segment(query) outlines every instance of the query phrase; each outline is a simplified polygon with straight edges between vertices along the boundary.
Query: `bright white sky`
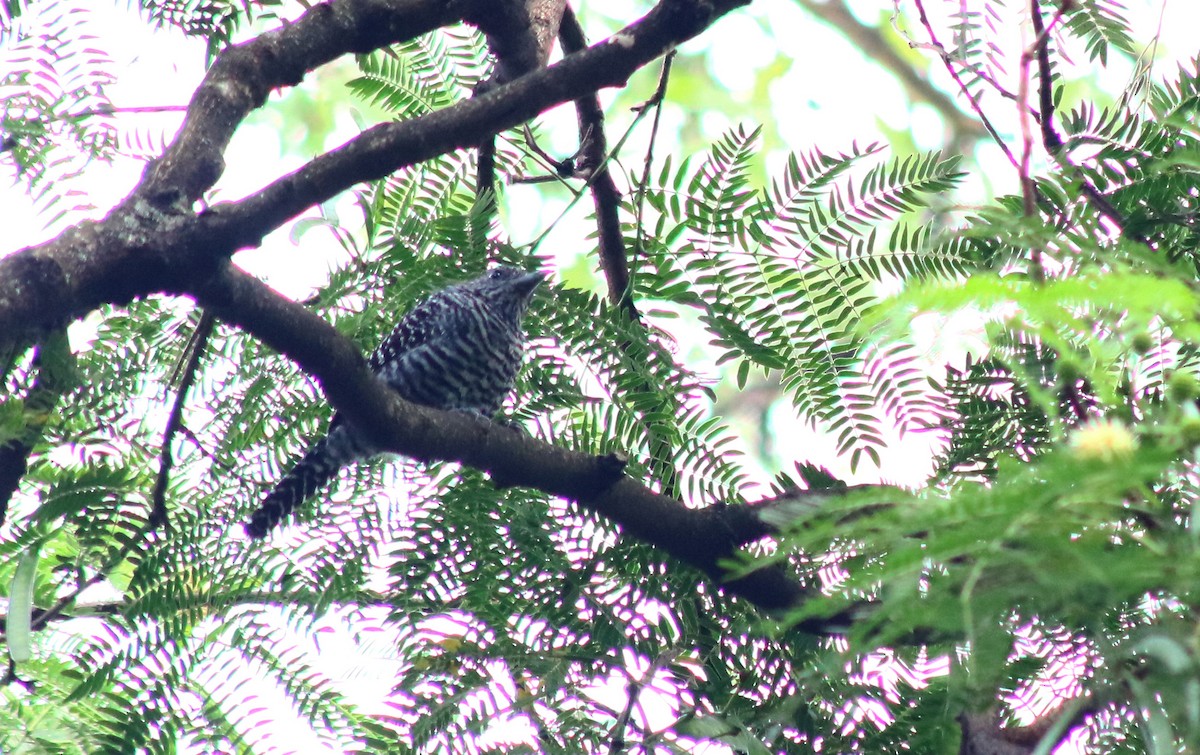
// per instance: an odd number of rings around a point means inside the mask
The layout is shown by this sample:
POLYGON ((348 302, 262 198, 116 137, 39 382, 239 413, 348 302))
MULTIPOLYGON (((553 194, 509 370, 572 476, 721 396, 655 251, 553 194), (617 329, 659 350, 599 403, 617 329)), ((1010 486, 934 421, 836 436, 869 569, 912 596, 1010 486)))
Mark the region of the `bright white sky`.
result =
MULTIPOLYGON (((827 150, 882 139, 882 130, 914 130, 919 148, 937 147, 942 135, 941 122, 929 106, 910 107, 899 87, 839 34, 817 26, 798 5, 788 0, 757 0, 749 9, 733 13, 684 50, 708 49, 715 77, 731 92, 748 91, 779 49, 792 58, 791 68, 770 85, 774 109, 760 117, 773 120, 785 143, 800 151, 816 144, 827 150)), ((98 38, 95 47, 114 56, 116 81, 108 91, 116 107, 183 106, 203 75, 203 46, 174 32, 152 32, 120 3, 92 2, 90 32, 98 38)), ((337 248, 319 233, 309 233, 297 244, 285 228, 267 238, 261 249, 239 253, 236 261, 290 296, 301 297, 323 282, 337 248)), ((259 118, 239 130, 227 154, 227 170, 218 187, 217 199, 237 199, 304 161, 282 140, 295 137, 271 118, 259 118)), ((1129 0, 1130 15, 1138 41, 1160 34, 1156 65, 1159 76, 1169 75, 1178 61, 1197 54, 1200 5, 1196 0, 1129 0)), ((10 174, 4 174, 0 194, 0 225, 5 228, 3 254, 49 238, 81 217, 72 214, 50 227, 10 174)), ((99 217, 131 190, 144 164, 140 159, 119 158, 110 165, 94 165, 68 187, 88 197, 99 217)), ((552 199, 542 204, 533 188, 515 186, 510 193, 508 221, 514 242, 533 239, 562 211, 563 201, 552 199)), ((862 470, 853 478, 919 484, 927 473, 929 453, 921 439, 908 439, 886 456, 883 470, 862 470)), ((773 418, 776 437, 793 439, 804 447, 804 458, 820 459, 843 477, 850 473, 845 463, 835 458, 829 440, 803 429, 784 407, 773 418)), ((176 114, 123 115, 121 122, 129 140, 152 144, 170 137, 181 118, 176 114)), ((1017 179, 995 149, 980 152, 992 185, 976 187, 981 198, 991 192, 1011 191, 1017 179)), ((935 344, 948 341, 962 347, 979 323, 967 323, 955 337, 946 339, 946 322, 915 335, 926 340, 930 364, 943 364, 948 357, 935 344)), ((334 668, 361 653, 334 621, 323 635, 322 651, 334 668)), ((542 248, 559 250, 565 268, 586 232, 580 222, 562 223, 542 248)), ((545 119, 552 129, 549 146, 565 155, 573 150, 574 116, 566 109, 545 119)), ((864 21, 887 18, 893 9, 890 0, 856 0, 850 4, 864 21)), ((1131 76, 1132 66, 1115 56, 1111 70, 1094 74, 1116 83, 1106 89, 1115 92, 1131 76)), ((359 131, 350 113, 338 113, 330 147, 352 137, 359 131)), ((634 19, 649 3, 620 0, 605 5, 607 15, 634 19)), ((1017 128, 1010 115, 993 101, 993 114, 1015 147, 1017 128)), ((731 124, 717 112, 704 120, 706 135, 715 139, 731 124)), ((674 134, 683 118, 679 110, 666 110, 663 131, 674 134)), ((954 92, 944 71, 930 61, 938 86, 954 92)), ((958 1, 926 0, 930 10, 958 7, 958 1)), ((626 116, 613 114, 611 142, 620 134, 626 116)), ((1020 50, 1023 29, 1013 27, 1008 45, 1020 50)), ((304 734, 295 742, 296 749, 311 752, 311 740, 304 734)), ((1091 70, 1085 54, 1077 55, 1078 72, 1091 70)), ((925 39, 917 26, 908 25, 910 36, 925 39)), ((341 203, 339 212, 352 219, 348 203, 341 203)), ((361 677, 354 682, 359 689, 372 687, 361 677)), ((286 750, 287 738, 273 741, 286 750)), ((670 150, 660 142, 659 156, 670 150)))

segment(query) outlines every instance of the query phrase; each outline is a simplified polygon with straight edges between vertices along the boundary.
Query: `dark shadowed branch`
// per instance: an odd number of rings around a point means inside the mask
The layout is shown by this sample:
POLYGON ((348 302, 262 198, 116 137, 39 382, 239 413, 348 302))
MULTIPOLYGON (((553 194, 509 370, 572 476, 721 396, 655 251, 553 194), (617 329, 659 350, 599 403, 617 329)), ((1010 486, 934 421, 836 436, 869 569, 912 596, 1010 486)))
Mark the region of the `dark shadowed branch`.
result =
POLYGON ((444 2, 344 0, 314 7, 293 23, 222 53, 194 97, 179 134, 161 159, 152 165, 135 191, 102 221, 83 223, 45 244, 25 249, 0 261, 0 340, 27 343, 41 330, 82 315, 105 303, 122 304, 149 293, 181 289, 213 273, 235 250, 257 246, 264 236, 309 208, 355 186, 444 153, 477 145, 488 135, 518 125, 548 109, 603 88, 622 85, 633 72, 706 29, 721 16, 749 0, 695 1, 665 0, 644 17, 611 38, 469 100, 413 120, 379 125, 239 201, 219 204, 195 214, 191 206, 221 175, 223 150, 236 125, 274 88, 296 83, 303 74, 343 53, 368 51, 457 20, 444 2))
POLYGON ((435 0, 346 0, 316 5, 293 22, 222 51, 193 96, 181 129, 163 155, 150 166, 134 193, 162 212, 185 212, 219 179, 224 167, 223 154, 234 131, 251 111, 263 105, 272 90, 298 85, 305 74, 349 53, 364 53, 407 40, 461 20, 454 4, 435 0))
POLYGON ((733 593, 767 609, 779 610, 797 605, 806 594, 802 585, 784 566, 770 566, 732 580, 725 561, 734 557, 739 547, 771 535, 775 529, 762 521, 752 506, 719 506, 691 510, 675 499, 657 493, 623 474, 623 462, 611 456, 595 456, 558 447, 503 426, 455 412, 445 412, 405 402, 372 375, 356 346, 324 320, 230 265, 193 293, 206 308, 288 356, 317 380, 335 408, 383 448, 422 461, 454 461, 488 472, 498 485, 530 487, 571 500, 617 524, 623 532, 655 546, 698 569, 733 593))
POLYGON ((181 427, 184 402, 193 383, 214 325, 215 318, 205 311, 201 316, 185 351, 186 361, 182 368, 175 400, 164 431, 158 472, 152 494, 152 508, 149 520, 150 527, 156 528, 168 522, 168 514, 165 497, 170 471, 173 465, 173 454, 171 447, 174 437, 181 427))
POLYGON ((31 367, 38 373, 22 407, 24 425, 19 435, 0 444, 0 525, 5 521, 9 503, 28 467, 28 458, 37 444, 61 396, 74 384, 74 364, 65 329, 51 333, 38 347, 31 367))
MULTIPOLYGON (((520 124, 556 105, 590 96, 601 87, 622 85, 634 71, 707 28, 725 13, 747 1, 696 2, 664 0, 648 14, 610 39, 568 55, 554 66, 532 71, 474 98, 414 120, 378 125, 243 199, 194 212, 194 203, 222 174, 222 153, 238 123, 275 88, 295 84, 306 72, 344 53, 365 51, 410 38, 457 19, 444 2, 344 0, 312 8, 293 23, 222 52, 194 96, 178 135, 134 191, 102 221, 81 223, 50 242, 0 259, 0 338, 9 344, 32 340, 39 333, 107 303, 121 304, 155 292, 195 293, 206 303, 228 284, 227 258, 239 249, 256 246, 264 236, 307 209, 359 184, 442 154, 476 145, 489 135, 520 124)), ((368 379, 360 355, 344 341, 323 344, 358 377, 348 382, 362 384, 368 379)), ((232 323, 254 322, 255 311, 240 311, 252 298, 231 296, 221 301, 221 317, 232 323)), ((322 379, 336 409, 356 395, 340 389, 347 375, 326 371, 322 379)), ((298 328, 283 340, 317 342, 312 328, 286 319, 276 324, 298 328)), ((452 449, 407 447, 404 452, 418 458, 452 458, 452 449)), ((794 594, 768 600, 779 606, 793 603, 794 594)), ((628 283, 617 280, 621 300, 628 283)), ((720 574, 713 561, 706 564, 711 574, 720 574)), ((292 350, 283 350, 307 366, 292 350)))
MULTIPOLYGON (((610 301, 624 310, 631 320, 637 321, 639 315, 632 295, 627 255, 619 219, 620 195, 607 165, 608 150, 603 111, 595 91, 575 100, 580 136, 580 154, 576 169, 588 178, 596 213, 599 238, 598 248, 600 264, 607 281, 610 301)), ((586 48, 586 38, 573 12, 568 6, 563 15, 560 36, 565 54, 575 53, 586 48)))
POLYGON ((1049 54, 1050 32, 1062 19, 1067 7, 1065 2, 1059 7, 1049 27, 1044 26, 1040 7, 1037 0, 1031 0, 1030 11, 1032 24, 1036 37, 1031 51, 1027 51, 1022 60, 1023 66, 1031 52, 1037 63, 1039 93, 1039 112, 1038 121, 1042 138, 1042 145, 1049 155, 1065 167, 1069 168, 1079 182, 1083 193, 1096 211, 1114 225, 1119 232, 1138 241, 1146 241, 1144 237, 1129 233, 1127 220, 1123 215, 1070 160, 1070 156, 1063 149, 1064 143, 1054 124, 1055 112, 1053 90, 1054 82, 1049 54))

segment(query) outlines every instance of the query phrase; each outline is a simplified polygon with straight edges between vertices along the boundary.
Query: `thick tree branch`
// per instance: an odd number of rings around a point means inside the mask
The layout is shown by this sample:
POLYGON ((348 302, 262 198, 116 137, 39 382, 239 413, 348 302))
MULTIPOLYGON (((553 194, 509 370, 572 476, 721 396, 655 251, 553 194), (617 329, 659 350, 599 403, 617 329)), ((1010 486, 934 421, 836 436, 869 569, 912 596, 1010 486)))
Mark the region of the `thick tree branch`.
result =
POLYGON ((455 412, 445 412, 405 402, 372 375, 358 349, 324 320, 228 264, 194 293, 204 307, 287 355, 317 379, 333 406, 383 448, 418 460, 458 462, 488 472, 499 485, 529 487, 569 499, 619 525, 625 533, 653 545, 701 571, 733 593, 769 610, 783 609, 797 605, 806 595, 802 585, 783 568, 772 565, 731 581, 723 561, 733 557, 738 547, 771 534, 773 529, 760 520, 751 506, 716 506, 696 511, 621 474, 623 464, 612 457, 598 457, 561 448, 497 424, 455 412))
MULTIPOLYGON (((154 292, 186 293, 292 358, 319 380, 334 406, 385 447, 417 459, 455 461, 488 471, 501 484, 534 487, 575 501, 619 524, 628 534, 655 545, 720 582, 729 575, 722 563, 740 547, 771 532, 748 508, 723 506, 697 512, 622 475, 619 461, 564 450, 484 421, 406 404, 370 374, 358 349, 324 321, 233 267, 226 258, 237 249, 250 246, 291 217, 357 183, 479 141, 483 136, 519 124, 556 104, 579 99, 601 87, 621 84, 638 68, 700 31, 744 0, 705 3, 667 0, 615 37, 453 107, 413 121, 378 126, 241 201, 192 216, 187 208, 220 174, 219 156, 235 124, 275 86, 298 81, 303 72, 345 50, 361 51, 447 21, 451 16, 434 3, 345 0, 311 10, 298 23, 224 54, 192 104, 180 135, 130 198, 102 222, 81 225, 52 242, 0 261, 0 332, 9 341, 83 313, 105 302, 122 302, 154 292), (405 23, 379 17, 405 9, 405 23), (247 70, 260 64, 277 70, 273 75, 247 70), (309 43, 296 29, 313 29, 309 43), (350 37, 334 42, 330 29, 350 37)), ((784 569, 772 566, 725 583, 727 589, 771 610, 795 606, 805 591, 784 569)))
POLYGON ((555 41, 559 35, 559 31, 563 16, 568 7, 566 0, 528 0, 526 7, 537 43, 539 58, 539 64, 543 66, 547 63, 555 41))
POLYGON ((251 111, 261 106, 273 89, 299 84, 305 74, 347 53, 364 53, 412 38, 460 20, 454 4, 443 0, 338 0, 314 6, 296 21, 223 51, 193 96, 182 127, 161 158, 149 166, 135 194, 148 200, 160 210, 186 209, 217 181, 224 169, 223 154, 235 129, 251 111))
POLYGON ((720 15, 748 0, 727 0, 709 5, 678 0, 665 0, 642 19, 607 40, 569 56, 553 66, 539 70, 473 98, 413 120, 375 126, 343 146, 313 160, 308 165, 236 203, 214 206, 203 232, 249 247, 288 219, 358 183, 382 178, 398 169, 459 149, 471 148, 485 136, 520 124, 555 106, 603 88, 622 85, 638 69, 705 28, 720 15), (717 11, 710 17, 700 6, 717 11))
POLYGON ((485 35, 488 47, 495 59, 495 70, 491 78, 483 85, 485 89, 517 78, 539 68, 541 57, 538 40, 532 27, 524 0, 475 0, 464 15, 464 20, 478 27, 485 35))
POLYGON ((184 289, 191 281, 210 274, 236 250, 256 246, 264 236, 301 212, 361 182, 378 179, 402 167, 481 142, 487 135, 517 125, 558 104, 570 101, 603 87, 620 85, 637 69, 710 26, 717 18, 749 0, 663 0, 647 16, 605 41, 470 100, 409 122, 381 124, 241 201, 220 205, 194 216, 187 207, 220 173, 219 154, 238 118, 263 99, 270 86, 298 80, 303 71, 328 59, 335 51, 359 51, 437 26, 451 17, 440 3, 392 0, 343 0, 314 8, 299 21, 266 37, 261 49, 256 41, 232 48, 230 63, 223 54, 213 70, 227 66, 253 77, 255 64, 279 66, 283 73, 248 88, 212 73, 189 109, 188 120, 165 156, 148 171, 142 185, 103 221, 80 224, 54 240, 0 260, 0 343, 28 341, 38 332, 81 315, 105 303, 121 303, 158 291, 184 289), (373 19, 377 29, 357 32, 336 48, 320 25, 308 26, 321 43, 285 45, 278 41, 315 13, 342 19, 353 10, 359 26, 373 19), (208 121, 218 121, 216 135, 207 135, 208 121), (203 174, 202 181, 183 165, 193 158, 192 169, 203 174), (216 104, 221 97, 231 97, 232 103, 216 104), (402 16, 403 24, 386 13, 402 16))
MULTIPOLYGON (((107 302, 120 303, 155 292, 190 293, 224 319, 241 326, 287 354, 320 380, 334 406, 385 446, 415 458, 454 460, 487 470, 505 484, 534 486, 579 502, 611 518, 632 535, 660 546, 718 580, 726 573, 719 562, 754 537, 711 512, 695 512, 620 475, 620 464, 558 449, 492 424, 406 405, 369 373, 358 350, 322 320, 233 268, 227 258, 238 249, 251 246, 288 219, 350 187, 435 156, 478 143, 485 135, 523 123, 545 109, 624 82, 630 74, 748 0, 664 0, 646 16, 609 40, 455 106, 412 121, 380 125, 243 200, 192 215, 191 205, 221 174, 220 156, 236 124, 274 87, 297 82, 304 72, 343 52, 367 50, 454 20, 443 4, 400 0, 342 0, 313 8, 296 23, 224 53, 194 99, 180 134, 131 195, 103 221, 81 224, 51 242, 0 260, 0 341, 18 342, 107 302)), ((774 566, 738 579, 727 587, 769 609, 794 605, 802 595, 800 585, 774 566)))

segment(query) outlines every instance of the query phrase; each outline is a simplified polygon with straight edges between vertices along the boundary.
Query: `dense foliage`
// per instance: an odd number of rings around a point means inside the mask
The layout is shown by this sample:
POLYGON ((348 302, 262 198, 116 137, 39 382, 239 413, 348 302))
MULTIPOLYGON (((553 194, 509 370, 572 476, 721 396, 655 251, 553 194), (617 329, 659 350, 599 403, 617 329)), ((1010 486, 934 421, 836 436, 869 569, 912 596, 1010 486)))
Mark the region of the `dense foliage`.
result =
MULTIPOLYGON (((726 394, 767 386, 776 402, 825 435, 863 477, 912 433, 937 434, 935 468, 924 490, 862 489, 813 509, 786 497, 815 474, 801 442, 782 437, 775 503, 762 509, 781 537, 747 556, 746 565, 783 561, 813 588, 810 599, 785 615, 769 616, 593 514, 529 488, 499 489, 474 469, 389 458, 356 467, 267 544, 245 540, 238 523, 331 414, 317 386, 292 364, 233 326, 206 323, 190 301, 159 296, 101 312, 64 343, 10 356, 3 369, 0 441, 19 442, 36 428, 36 449, 0 534, 0 583, 8 593, 6 644, 12 661, 0 713, 0 747, 6 752, 212 752, 288 750, 287 726, 336 752, 670 752, 721 744, 740 752, 954 752, 994 712, 1027 736, 1020 752, 1046 751, 1068 738, 1098 751, 1169 752, 1200 743, 1200 623, 1194 594, 1200 563, 1191 506, 1200 488, 1194 449, 1200 441, 1200 234, 1200 70, 1192 63, 1163 80, 1138 75, 1125 92, 1105 92, 1040 113, 1061 139, 1021 192, 960 211, 957 191, 978 165, 948 153, 897 154, 885 144, 795 145, 776 170, 765 169, 759 130, 740 126, 691 156, 660 140, 652 170, 634 172, 620 210, 638 316, 604 298, 590 241, 580 238, 581 263, 556 273, 529 313, 530 358, 504 417, 558 446, 628 457, 627 474, 694 506, 747 505, 768 496, 714 404, 712 378, 688 359, 698 340, 727 372, 726 394), (915 319, 947 324, 963 317, 986 332, 981 346, 952 345, 954 364, 931 363, 911 334, 915 319), (193 360, 197 366, 173 443, 166 529, 148 530, 165 424, 193 360), (86 585, 90 592, 33 628, 19 613, 49 608, 86 585), (53 413, 38 409, 45 381, 69 386, 53 413), (799 628, 814 618, 833 622, 826 637, 799 628)), ((463 150, 401 172, 356 193, 364 225, 325 216, 344 260, 307 304, 368 351, 427 292, 498 262, 552 268, 558 258, 536 244, 518 247, 476 192, 474 154, 463 150)), ((4 80, 4 158, 52 216, 68 209, 54 182, 121 148, 104 113, 105 60, 90 46, 48 48, 27 28, 6 33, 10 50, 25 45, 78 83, 16 75, 4 80)), ((361 57, 349 91, 360 104, 410 119, 467 97, 489 67, 483 39, 459 29, 361 57)), ((1079 44, 1097 60, 1138 53, 1117 2, 1096 0, 1067 10, 1043 1, 1051 65, 1061 44, 1079 44)), ((147 20, 206 37, 215 53, 263 4, 142 2, 147 20)), ((955 20, 953 62, 971 92, 995 83, 994 20, 1006 4, 993 0, 955 20)), ((499 183, 540 171, 524 132, 497 138, 499 183)), ((582 190, 562 181, 541 186, 552 197, 582 190)), ((1030 87, 1061 80, 1033 64, 1030 87)))

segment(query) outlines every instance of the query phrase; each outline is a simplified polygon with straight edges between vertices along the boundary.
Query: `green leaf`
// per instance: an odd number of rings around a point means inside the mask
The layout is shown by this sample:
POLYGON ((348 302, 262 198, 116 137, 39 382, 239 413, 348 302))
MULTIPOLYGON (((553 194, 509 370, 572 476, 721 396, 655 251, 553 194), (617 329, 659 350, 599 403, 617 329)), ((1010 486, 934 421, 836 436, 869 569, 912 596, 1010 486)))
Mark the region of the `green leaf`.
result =
POLYGON ((40 541, 35 541, 22 552, 12 579, 5 632, 8 644, 9 656, 15 664, 23 664, 32 658, 32 621, 33 599, 37 576, 37 569, 39 561, 40 541))

